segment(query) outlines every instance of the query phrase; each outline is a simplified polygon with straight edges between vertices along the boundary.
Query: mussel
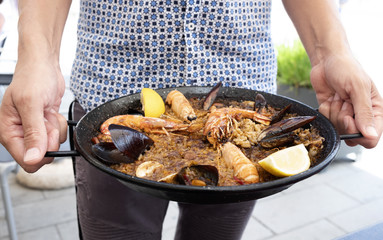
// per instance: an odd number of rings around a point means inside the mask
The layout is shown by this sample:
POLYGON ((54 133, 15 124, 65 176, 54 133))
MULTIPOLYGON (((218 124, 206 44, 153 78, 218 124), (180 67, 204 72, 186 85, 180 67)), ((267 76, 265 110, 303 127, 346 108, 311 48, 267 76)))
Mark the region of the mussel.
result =
POLYGON ((134 162, 130 158, 126 156, 121 152, 117 149, 113 142, 99 142, 99 143, 92 145, 92 152, 101 160, 106 163, 114 164, 123 163, 129 163, 134 162))
POLYGON ((276 113, 271 117, 271 122, 272 124, 280 121, 284 116, 290 109, 292 105, 293 104, 290 104, 288 105, 276 113))
POLYGON ((209 165, 195 165, 193 166, 185 167, 181 169, 177 175, 178 179, 181 183, 181 184, 199 186, 217 186, 218 182, 218 171, 216 167, 209 165))
MULTIPOLYGON (((268 105, 266 100, 263 95, 258 93, 255 98, 254 111, 257 111, 258 113, 268 115, 267 110, 268 112, 268 105)), ((288 112, 292 105, 290 104, 288 105, 272 115, 271 118, 271 123, 275 123, 281 120, 286 113, 288 112)))
POLYGON ((254 111, 258 111, 256 112, 260 113, 263 111, 261 110, 267 109, 267 102, 263 95, 258 93, 255 98, 254 111))
POLYGON ((153 140, 144 134, 131 128, 124 126, 112 124, 108 128, 111 136, 112 142, 102 142, 92 145, 92 149, 93 153, 103 161, 109 163, 130 163, 136 161, 139 156, 147 149, 154 144, 153 140))
POLYGON ((260 145, 265 148, 271 148, 289 144, 294 141, 294 135, 292 131, 301 127, 309 123, 314 120, 317 116, 297 116, 299 117, 294 117, 282 120, 278 122, 271 125, 267 128, 261 132, 257 139, 260 145))
POLYGON ((207 111, 211 107, 215 100, 222 85, 222 82, 219 82, 214 86, 206 96, 206 97, 203 103, 203 109, 207 111))
POLYGON ((173 173, 159 180, 161 182, 165 182, 169 183, 185 185, 200 186, 217 186, 219 178, 218 170, 215 166, 207 165, 194 165, 190 166, 184 167, 177 173, 173 173))

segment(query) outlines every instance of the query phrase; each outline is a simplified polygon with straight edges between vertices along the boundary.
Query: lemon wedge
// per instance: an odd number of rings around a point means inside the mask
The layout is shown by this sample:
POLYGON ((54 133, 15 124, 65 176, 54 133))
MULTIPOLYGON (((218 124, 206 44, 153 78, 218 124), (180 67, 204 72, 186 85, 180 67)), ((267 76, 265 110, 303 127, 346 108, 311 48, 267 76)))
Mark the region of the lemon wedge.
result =
POLYGON ((278 151, 259 161, 259 164, 268 172, 275 176, 280 177, 285 177, 295 175, 302 172, 306 170, 310 167, 310 160, 308 152, 303 144, 298 145, 294 146, 278 151))
POLYGON ((165 106, 164 102, 162 98, 157 92, 152 89, 148 88, 143 88, 141 92, 141 98, 142 108, 144 112, 145 117, 160 117, 165 111, 165 106))

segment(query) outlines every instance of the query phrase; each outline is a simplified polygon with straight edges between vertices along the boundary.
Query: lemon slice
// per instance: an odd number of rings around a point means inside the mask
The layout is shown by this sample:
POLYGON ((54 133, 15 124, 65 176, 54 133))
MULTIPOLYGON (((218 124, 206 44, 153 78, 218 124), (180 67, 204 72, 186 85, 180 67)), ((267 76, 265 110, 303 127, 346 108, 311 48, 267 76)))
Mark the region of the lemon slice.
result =
POLYGON ((310 167, 310 160, 308 152, 303 144, 298 145, 294 146, 278 151, 259 161, 259 164, 268 172, 275 176, 280 177, 285 177, 294 175, 302 172, 306 170, 310 167))
POLYGON ((152 89, 147 88, 143 88, 141 92, 141 98, 142 108, 146 117, 160 117, 165 111, 165 106, 164 102, 162 98, 157 92, 152 89))

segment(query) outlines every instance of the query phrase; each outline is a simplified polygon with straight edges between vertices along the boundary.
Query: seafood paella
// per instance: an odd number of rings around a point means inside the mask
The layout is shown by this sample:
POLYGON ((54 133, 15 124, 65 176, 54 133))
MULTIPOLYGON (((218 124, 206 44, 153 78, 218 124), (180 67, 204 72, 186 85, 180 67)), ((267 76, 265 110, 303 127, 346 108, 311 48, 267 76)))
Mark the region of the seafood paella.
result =
POLYGON ((92 140, 93 144, 92 151, 100 159, 109 164, 111 168, 129 175, 161 182, 199 186, 232 186, 271 181, 278 178, 264 169, 258 162, 274 153, 290 147, 302 144, 307 150, 310 161, 313 165, 323 146, 324 139, 310 123, 315 120, 315 116, 300 116, 289 112, 290 105, 281 109, 273 107, 271 103, 267 103, 261 94, 257 94, 252 101, 242 101, 230 100, 216 97, 220 87, 218 84, 205 98, 186 98, 181 92, 174 90, 167 94, 165 112, 159 117, 147 117, 137 113, 114 116, 106 120, 100 127, 100 134, 92 140), (114 159, 111 164, 110 158, 114 159))

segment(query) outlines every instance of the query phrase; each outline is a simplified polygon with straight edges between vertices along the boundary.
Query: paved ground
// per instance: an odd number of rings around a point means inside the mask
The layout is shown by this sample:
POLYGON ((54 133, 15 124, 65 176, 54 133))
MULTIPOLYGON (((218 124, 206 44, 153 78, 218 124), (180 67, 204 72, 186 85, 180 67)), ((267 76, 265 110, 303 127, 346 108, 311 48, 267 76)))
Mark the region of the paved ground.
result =
MULTIPOLYGON (((279 194, 259 200, 244 234, 243 240, 268 240, 313 239, 326 240, 335 239, 373 224, 383 221, 383 163, 379 157, 383 152, 383 145, 382 140, 378 147, 371 150, 342 148, 337 159, 327 169, 279 194), (344 158, 355 159, 356 161, 343 161, 344 158)), ((12 198, 19 239, 37 240, 44 239, 70 240, 77 239, 77 232, 74 191, 73 187, 60 190, 35 190, 24 187, 17 183, 13 174, 9 177, 12 198)), ((381 32, 374 31, 376 23, 382 23, 383 3, 378 0, 350 0, 342 10, 342 18, 349 36, 350 43, 358 59, 378 85, 383 94, 383 84, 380 75, 383 37, 381 32)), ((169 240, 173 238, 178 212, 176 203, 171 203, 164 224, 163 240, 169 240)), ((8 235, 4 215, 3 206, 0 202, 0 240, 8 240, 8 235)), ((67 73, 70 66, 64 63, 74 52, 66 51, 63 60, 63 68, 67 73)), ((282 32, 287 30, 284 26, 280 31, 276 31, 276 37, 278 41, 289 35, 282 32)), ((279 1, 275 1, 275 12, 280 11, 279 1)), ((71 96, 68 92, 64 105, 70 101, 71 96)), ((280 22, 285 22, 281 14, 280 22)), ((67 26, 73 30, 73 24, 67 26)))

